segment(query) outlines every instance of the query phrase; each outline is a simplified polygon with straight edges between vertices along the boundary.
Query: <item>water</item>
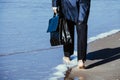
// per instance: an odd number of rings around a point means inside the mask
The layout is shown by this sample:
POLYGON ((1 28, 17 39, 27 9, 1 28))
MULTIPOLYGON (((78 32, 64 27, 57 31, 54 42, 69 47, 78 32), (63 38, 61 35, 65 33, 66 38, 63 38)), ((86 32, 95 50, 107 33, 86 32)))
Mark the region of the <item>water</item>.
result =
MULTIPOLYGON (((6 56, 0 57, 0 66, 1 64, 0 71, 0 79, 5 80, 45 80, 49 78, 51 73, 55 72, 54 71, 54 67, 61 63, 62 63, 61 58, 63 53, 61 48, 49 50, 50 46, 49 41, 49 35, 50 34, 46 33, 49 18, 51 18, 53 14, 51 6, 51 0, 4 0, 0 0, 0 55, 14 54, 18 54, 18 55, 8 56, 10 55, 6 56), (23 54, 19 54, 20 52, 23 54)), ((89 29, 88 36, 89 38, 97 35, 101 33, 107 32, 116 29, 114 30, 120 29, 120 4, 119 6, 120 2, 119 0, 99 0, 101 1, 96 0, 92 0, 91 5, 91 10, 89 20, 89 29)))
POLYGON ((27 0, 27 1, 22 0, 22 1, 17 0, 9 1, 11 0, 6 1, 8 0, 4 1, 0 1, 0 20, 0 46, 0 52, 3 53, 19 51, 35 49, 39 49, 40 47, 44 47, 48 46, 49 42, 48 41, 48 34, 46 32, 48 20, 51 17, 52 13, 50 0, 49 2, 42 1, 36 0, 38 1, 31 1, 31 2, 27 0), (41 44, 41 42, 46 42, 46 44, 41 44), (45 5, 47 6, 44 6, 45 5))
POLYGON ((110 31, 114 29, 120 29, 120 22, 119 24, 120 18, 120 13, 119 15, 120 11, 120 1, 118 0, 104 0, 106 1, 102 0, 101 1, 95 0, 90 0, 92 1, 91 4, 91 10, 89 20, 89 37, 91 37, 99 34, 102 33, 110 31))

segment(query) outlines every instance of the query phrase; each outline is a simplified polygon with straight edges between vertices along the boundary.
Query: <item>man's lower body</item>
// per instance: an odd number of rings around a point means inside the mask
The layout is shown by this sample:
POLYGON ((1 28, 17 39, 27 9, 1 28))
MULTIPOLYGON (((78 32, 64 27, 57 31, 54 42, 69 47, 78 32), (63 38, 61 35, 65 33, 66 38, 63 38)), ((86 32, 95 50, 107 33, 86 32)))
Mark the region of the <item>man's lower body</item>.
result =
POLYGON ((85 64, 84 64, 86 60, 87 48, 87 37, 88 27, 86 23, 81 23, 83 24, 77 25, 76 30, 77 28, 77 39, 78 37, 77 42, 77 49, 78 57, 77 55, 78 59, 78 67, 81 68, 85 68, 85 64))
MULTIPOLYGON (((78 66, 82 66, 83 68, 84 64, 85 60, 86 60, 87 46, 87 24, 81 24, 76 26, 77 34, 77 54, 78 62, 78 66)), ((67 21, 70 32, 72 39, 72 43, 68 44, 64 44, 63 48, 64 50, 64 55, 63 60, 67 61, 65 62, 70 62, 70 57, 74 52, 74 23, 71 21, 67 21)))

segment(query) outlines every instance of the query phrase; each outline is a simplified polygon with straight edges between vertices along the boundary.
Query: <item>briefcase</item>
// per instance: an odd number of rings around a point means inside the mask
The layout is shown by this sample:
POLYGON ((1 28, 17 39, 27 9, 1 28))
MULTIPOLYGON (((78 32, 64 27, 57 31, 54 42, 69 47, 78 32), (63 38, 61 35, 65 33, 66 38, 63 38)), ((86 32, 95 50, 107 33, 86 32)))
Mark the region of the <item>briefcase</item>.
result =
POLYGON ((54 16, 50 19, 49 20, 48 28, 47 32, 50 32, 50 42, 51 46, 53 46, 62 45, 61 40, 61 33, 59 27, 59 16, 54 14, 54 16))
POLYGON ((60 17, 58 15, 54 15, 53 18, 52 17, 49 21, 48 29, 47 32, 50 32, 50 42, 51 46, 54 46, 63 45, 67 43, 71 43, 72 41, 69 30, 68 28, 66 19, 62 18, 58 18, 60 17))

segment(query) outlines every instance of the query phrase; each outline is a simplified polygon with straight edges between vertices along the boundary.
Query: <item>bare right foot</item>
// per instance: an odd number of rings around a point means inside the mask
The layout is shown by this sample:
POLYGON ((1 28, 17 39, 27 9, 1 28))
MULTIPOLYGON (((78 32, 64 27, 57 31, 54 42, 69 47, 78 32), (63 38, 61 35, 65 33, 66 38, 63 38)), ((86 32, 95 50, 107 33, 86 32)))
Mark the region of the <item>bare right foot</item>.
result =
POLYGON ((85 69, 85 66, 83 60, 78 60, 78 68, 81 69, 85 69))
POLYGON ((68 57, 63 57, 63 59, 64 63, 69 64, 70 62, 70 58, 68 57))

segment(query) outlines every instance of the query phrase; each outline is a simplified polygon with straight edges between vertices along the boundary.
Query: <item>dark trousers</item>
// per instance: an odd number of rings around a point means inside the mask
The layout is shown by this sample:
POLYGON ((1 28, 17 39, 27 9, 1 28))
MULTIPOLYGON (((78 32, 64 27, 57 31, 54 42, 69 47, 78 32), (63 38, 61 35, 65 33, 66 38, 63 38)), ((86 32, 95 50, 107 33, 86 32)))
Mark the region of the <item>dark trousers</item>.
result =
POLYGON ((76 27, 77 31, 77 50, 78 56, 78 60, 82 60, 85 61, 86 60, 87 46, 87 31, 88 31, 87 27, 88 29, 87 24, 83 23, 85 24, 81 24, 76 27))
MULTIPOLYGON (((83 24, 81 24, 76 26, 77 34, 77 53, 78 57, 77 55, 78 59, 79 60, 84 60, 85 62, 86 58, 87 46, 87 24, 85 23, 83 24)), ((64 44, 63 46, 64 52, 64 56, 69 57, 74 53, 74 23, 71 21, 67 21, 70 32, 72 39, 72 43, 70 44, 64 44)))
POLYGON ((69 57, 74 53, 74 23, 72 21, 68 20, 67 22, 70 33, 72 39, 72 43, 69 43, 68 45, 68 43, 63 45, 64 55, 64 56, 69 57))

